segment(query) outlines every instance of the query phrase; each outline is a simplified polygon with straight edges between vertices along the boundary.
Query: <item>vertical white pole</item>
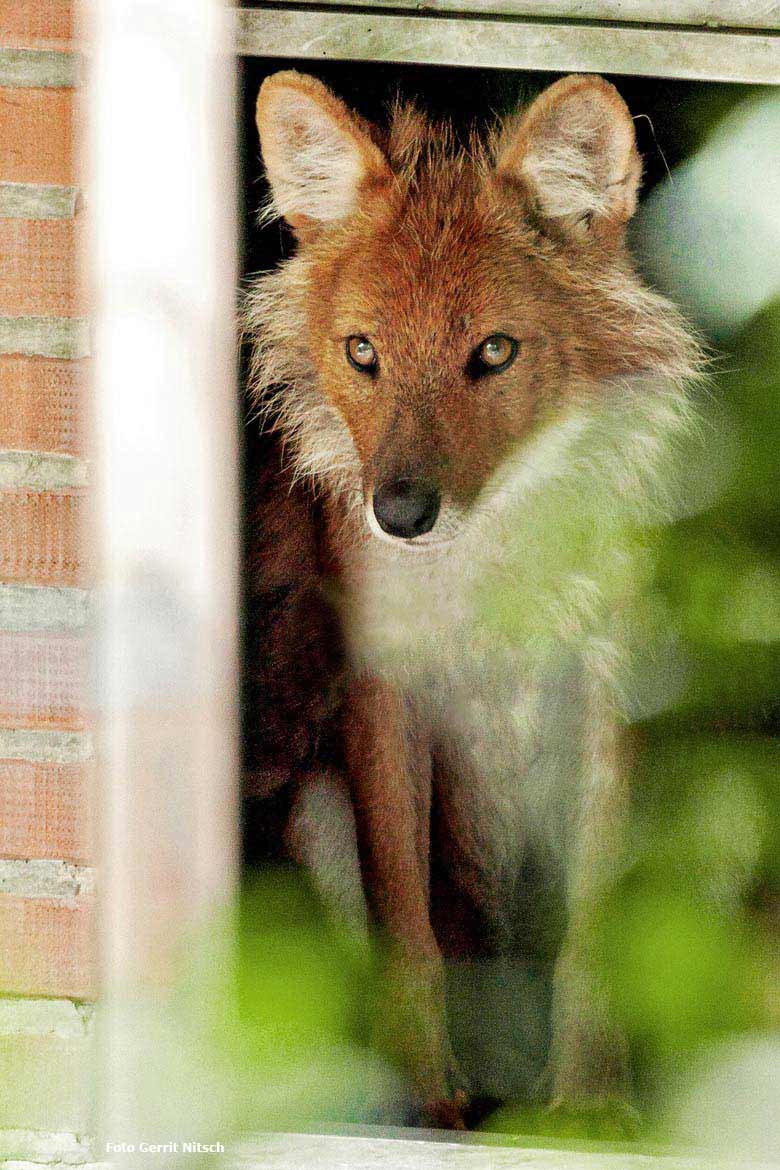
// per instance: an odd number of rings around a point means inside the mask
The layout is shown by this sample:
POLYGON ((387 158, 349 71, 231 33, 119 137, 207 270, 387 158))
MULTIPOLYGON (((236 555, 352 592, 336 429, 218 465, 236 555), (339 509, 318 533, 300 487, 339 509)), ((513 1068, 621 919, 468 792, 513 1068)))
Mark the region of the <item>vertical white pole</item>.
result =
POLYGON ((236 671, 237 466, 234 319, 235 262, 233 57, 226 10, 218 0, 95 0, 85 13, 91 66, 88 194, 94 231, 90 263, 94 312, 98 620, 97 714, 103 807, 102 874, 102 965, 108 1010, 100 1086, 104 1096, 104 1141, 169 1140, 200 1137, 196 1103, 209 1096, 208 1086, 186 1062, 198 1046, 197 1021, 176 1007, 174 987, 193 937, 201 972, 224 959, 217 947, 212 955, 198 932, 229 899, 235 884, 237 824, 236 671))

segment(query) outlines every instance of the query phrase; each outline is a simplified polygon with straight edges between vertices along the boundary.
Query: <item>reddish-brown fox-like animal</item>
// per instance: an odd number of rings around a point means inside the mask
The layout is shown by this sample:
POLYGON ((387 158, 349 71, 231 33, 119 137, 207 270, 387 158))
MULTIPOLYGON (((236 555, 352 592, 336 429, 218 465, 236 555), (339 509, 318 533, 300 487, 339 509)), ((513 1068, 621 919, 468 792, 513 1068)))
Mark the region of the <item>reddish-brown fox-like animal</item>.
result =
POLYGON ((257 103, 258 124, 275 214, 284 217, 298 236, 295 256, 254 284, 247 316, 254 343, 253 391, 283 434, 291 478, 311 484, 318 497, 317 553, 306 554, 339 616, 347 667, 340 721, 345 775, 321 774, 300 794, 291 838, 334 901, 357 918, 367 909, 391 943, 392 1026, 415 1085, 422 1114, 432 1124, 460 1125, 466 1093, 512 1096, 512 1071, 539 1037, 511 1025, 534 998, 534 978, 514 980, 501 955, 523 951, 528 923, 554 919, 553 894, 559 894, 566 920, 553 979, 547 1082, 549 1100, 562 1105, 602 1101, 620 1088, 625 1053, 610 1019, 592 943, 598 899, 618 866, 627 795, 620 755, 619 642, 625 589, 613 587, 626 556, 606 518, 622 507, 635 519, 662 502, 664 454, 687 423, 687 385, 697 377, 700 353, 675 309, 642 285, 627 254, 624 231, 635 206, 641 169, 630 114, 614 87, 596 76, 564 77, 503 127, 462 147, 449 127, 433 125, 413 106, 396 107, 387 130, 364 123, 315 78, 285 71, 265 80, 257 103), (457 1063, 446 1024, 443 947, 468 964, 473 957, 462 922, 443 925, 431 883, 431 824, 447 847, 450 880, 487 925, 494 991, 472 994, 470 1010, 493 1003, 481 1033, 475 1024, 457 1063), (588 539, 567 541, 581 513, 588 539), (599 551, 582 562, 575 554, 582 544, 599 551), (485 1073, 488 1049, 502 1070, 485 1073), (481 1066, 468 1055, 482 1044, 481 1066))

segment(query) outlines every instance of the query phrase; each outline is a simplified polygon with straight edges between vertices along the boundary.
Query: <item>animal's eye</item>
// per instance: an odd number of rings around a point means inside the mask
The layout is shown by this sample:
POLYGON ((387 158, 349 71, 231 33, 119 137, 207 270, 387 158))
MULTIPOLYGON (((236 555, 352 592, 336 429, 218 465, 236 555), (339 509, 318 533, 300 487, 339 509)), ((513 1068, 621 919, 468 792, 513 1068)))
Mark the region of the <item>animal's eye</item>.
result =
POLYGON ((378 359, 374 347, 368 339, 362 336, 352 336, 347 339, 346 350, 347 359, 354 368, 363 373, 372 373, 377 369, 378 359))
POLYGON ((477 375, 484 373, 496 373, 507 369, 515 359, 518 351, 518 344, 516 340, 504 334, 494 334, 485 339, 476 349, 472 358, 472 372, 477 375))

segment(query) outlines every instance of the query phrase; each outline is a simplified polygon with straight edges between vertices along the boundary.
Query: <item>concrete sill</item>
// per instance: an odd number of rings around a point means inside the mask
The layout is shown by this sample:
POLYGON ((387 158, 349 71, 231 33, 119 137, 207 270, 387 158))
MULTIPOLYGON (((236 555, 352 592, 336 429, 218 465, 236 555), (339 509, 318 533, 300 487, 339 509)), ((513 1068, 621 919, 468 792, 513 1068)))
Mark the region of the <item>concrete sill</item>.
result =
POLYGON ((370 1131, 362 1130, 353 1134, 278 1134, 260 1135, 232 1150, 226 1162, 236 1170, 402 1170, 779 1170, 766 1164, 722 1161, 710 1155, 700 1156, 630 1152, 626 1150, 589 1148, 565 1151, 506 1144, 497 1139, 489 1142, 477 1136, 444 1135, 417 1131, 370 1131))

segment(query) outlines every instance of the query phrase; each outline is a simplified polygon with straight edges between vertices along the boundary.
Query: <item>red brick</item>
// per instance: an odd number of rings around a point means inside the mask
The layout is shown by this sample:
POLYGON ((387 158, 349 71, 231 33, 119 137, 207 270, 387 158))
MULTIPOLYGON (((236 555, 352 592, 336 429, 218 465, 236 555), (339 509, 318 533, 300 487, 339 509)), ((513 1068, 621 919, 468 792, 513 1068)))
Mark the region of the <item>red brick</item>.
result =
POLYGON ((2 760, 0 764, 0 856, 15 859, 35 858, 64 860, 83 864, 94 861, 92 807, 94 777, 92 765, 86 764, 37 763, 20 760, 2 760))
POLYGON ((82 361, 68 361, 35 357, 0 355, 0 448, 54 452, 81 455, 85 450, 85 399, 86 363, 82 361))
POLYGON ((0 677, 3 681, 0 691, 0 726, 9 728, 51 730, 80 730, 84 728, 85 647, 83 637, 78 634, 42 632, 0 632, 0 677))
POLYGON ((0 893, 0 991, 13 994, 55 996, 89 999, 95 995, 94 900, 88 897, 65 901, 50 899, 24 898, 0 893))
POLYGON ((71 48, 74 32, 73 5, 72 0, 0 0, 0 45, 23 48, 61 50, 71 48))
POLYGON ((82 537, 84 517, 88 502, 85 491, 41 492, 39 491, 0 491, 0 582, 74 586, 86 584, 87 572, 82 537))
POLYGON ((0 87, 0 182, 45 183, 63 185, 77 185, 74 151, 74 129, 77 95, 70 89, 51 89, 0 87))
POLYGON ((0 269, 4 273, 0 285, 0 316, 19 316, 64 317, 84 315, 77 280, 77 249, 79 245, 80 221, 67 219, 29 220, 0 218, 0 269))

